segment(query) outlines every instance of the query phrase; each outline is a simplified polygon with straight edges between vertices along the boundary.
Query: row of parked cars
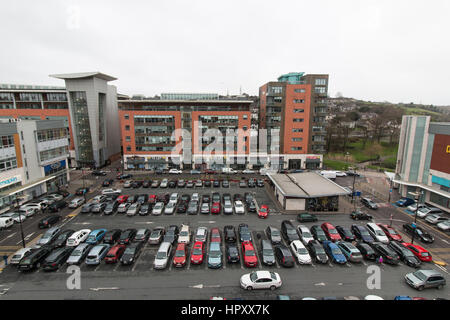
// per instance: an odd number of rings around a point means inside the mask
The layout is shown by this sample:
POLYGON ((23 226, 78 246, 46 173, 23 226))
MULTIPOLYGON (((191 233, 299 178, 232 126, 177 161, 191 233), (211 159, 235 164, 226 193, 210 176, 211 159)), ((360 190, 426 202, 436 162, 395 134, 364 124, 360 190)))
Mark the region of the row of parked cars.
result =
MULTIPOLYGON (((227 180, 200 180, 202 179, 193 180, 177 179, 179 180, 171 179, 163 179, 161 180, 157 179, 155 180, 126 180, 123 185, 124 188, 192 188, 198 188, 209 187, 220 188, 218 187, 229 188, 231 183, 227 180)), ((256 179, 252 178, 248 179, 242 178, 239 183, 239 186, 244 188, 247 187, 251 188, 258 187, 264 187, 264 179, 256 179)), ((109 187, 112 183, 112 179, 106 179, 103 183, 103 187, 109 187)))
MULTIPOLYGON (((258 210, 252 194, 247 192, 243 195, 235 193, 233 197, 228 193, 221 194, 217 192, 210 194, 205 194, 193 193, 192 195, 175 193, 159 194, 119 195, 120 192, 110 194, 110 189, 102 190, 102 194, 95 197, 89 202, 82 206, 81 213, 103 213, 106 215, 110 215, 116 212, 131 216, 138 215, 158 215, 165 214, 170 215, 176 213, 198 214, 199 212, 203 214, 219 214, 223 212, 225 214, 243 214, 246 212, 256 213, 263 218, 268 217, 269 209, 266 205, 262 205, 258 210)), ((72 200, 75 206, 79 201, 84 204, 84 198, 77 198, 72 200)))
POLYGON ((417 217, 423 219, 428 223, 435 226, 439 229, 443 231, 450 231, 450 218, 447 213, 443 212, 441 209, 422 203, 418 203, 414 200, 409 198, 403 198, 394 203, 400 207, 406 207, 407 210, 415 214, 417 213, 417 217))

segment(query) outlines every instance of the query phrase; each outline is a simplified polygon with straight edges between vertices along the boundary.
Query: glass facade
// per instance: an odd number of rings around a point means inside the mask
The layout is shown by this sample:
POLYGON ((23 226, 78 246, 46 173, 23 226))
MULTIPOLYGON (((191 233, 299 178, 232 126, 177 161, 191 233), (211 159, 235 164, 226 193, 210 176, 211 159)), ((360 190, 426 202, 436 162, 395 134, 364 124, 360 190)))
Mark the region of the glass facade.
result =
POLYGON ((67 138, 67 129, 63 128, 58 128, 60 129, 41 130, 37 131, 37 136, 38 142, 41 142, 60 139, 67 138))
POLYGON ((99 119, 98 130, 98 137, 99 141, 103 141, 104 137, 105 129, 105 123, 104 119, 106 95, 102 93, 99 93, 98 100, 99 110, 98 115, 99 119))
POLYGON ((9 136, 0 136, 0 149, 5 148, 15 147, 14 146, 14 139, 12 135, 7 135, 9 136))
POLYGON ((77 144, 77 154, 78 158, 77 160, 83 163, 91 164, 94 163, 94 160, 92 142, 88 110, 87 101, 85 92, 70 92, 70 96, 72 105, 72 116, 74 125, 73 129, 75 133, 77 144))
POLYGON ((63 156, 68 155, 68 147, 66 146, 62 147, 61 147, 43 151, 42 150, 39 154, 41 163, 42 162, 55 158, 57 158, 63 156))

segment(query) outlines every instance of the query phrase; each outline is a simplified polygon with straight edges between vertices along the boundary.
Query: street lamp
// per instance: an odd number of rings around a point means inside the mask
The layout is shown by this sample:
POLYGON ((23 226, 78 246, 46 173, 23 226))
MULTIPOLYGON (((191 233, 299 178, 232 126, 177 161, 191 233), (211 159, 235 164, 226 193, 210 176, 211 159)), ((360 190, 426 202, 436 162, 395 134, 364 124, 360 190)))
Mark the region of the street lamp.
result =
POLYGON ((419 206, 419 201, 421 197, 422 194, 423 196, 423 190, 419 191, 421 192, 416 192, 414 195, 414 197, 416 201, 416 207, 414 221, 414 230, 411 241, 412 245, 414 242, 415 234, 416 232, 415 227, 416 229, 417 214, 419 206))
POLYGON ((17 196, 15 196, 15 202, 17 211, 19 215, 19 221, 21 236, 23 248, 27 247, 26 246, 23 230, 22 223, 22 215, 19 209, 19 197, 17 196))

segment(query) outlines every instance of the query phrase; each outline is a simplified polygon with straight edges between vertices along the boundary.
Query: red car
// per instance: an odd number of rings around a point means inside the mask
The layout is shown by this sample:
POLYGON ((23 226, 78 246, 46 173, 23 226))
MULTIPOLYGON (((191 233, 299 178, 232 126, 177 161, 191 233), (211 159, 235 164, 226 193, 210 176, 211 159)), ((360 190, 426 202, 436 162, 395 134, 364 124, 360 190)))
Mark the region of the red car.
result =
POLYGON ((391 242, 392 241, 402 241, 402 236, 393 228, 387 225, 381 224, 377 224, 384 232, 391 242))
POLYGON ((114 246, 110 248, 105 258, 105 263, 117 263, 123 254, 126 248, 126 246, 121 244, 117 244, 119 245, 114 245, 114 246))
POLYGON ((214 202, 212 205, 211 209, 211 213, 214 214, 220 214, 221 210, 221 204, 218 202, 214 202))
POLYGON ((430 253, 427 250, 420 246, 409 243, 403 242, 402 245, 409 249, 419 260, 426 262, 430 262, 432 261, 432 257, 430 253))
POLYGON ((210 232, 210 241, 212 242, 216 242, 221 243, 221 237, 220 232, 218 228, 212 228, 210 232))
POLYGON ((259 210, 258 213, 258 217, 263 218, 267 218, 269 211, 269 209, 267 205, 262 205, 259 210))
POLYGON ((129 196, 127 195, 121 195, 115 200, 120 204, 126 202, 129 196))
POLYGON ((258 261, 255 250, 252 243, 248 241, 242 243, 242 250, 244 259, 244 263, 246 267, 256 267, 258 263, 258 261))
POLYGON ((184 243, 179 243, 176 248, 175 254, 173 259, 173 263, 175 267, 181 267, 185 266, 186 262, 187 253, 186 244, 184 243))
POLYGON ((200 241, 196 241, 192 249, 191 258, 191 263, 194 264, 202 264, 204 255, 204 243, 200 241))
POLYGON ((150 204, 154 204, 156 201, 157 196, 155 194, 151 194, 150 196, 149 194, 149 197, 148 201, 150 204))
POLYGON ((321 226, 322 230, 324 231, 329 240, 333 241, 331 242, 341 241, 342 239, 335 227, 332 224, 328 223, 323 223, 321 226))

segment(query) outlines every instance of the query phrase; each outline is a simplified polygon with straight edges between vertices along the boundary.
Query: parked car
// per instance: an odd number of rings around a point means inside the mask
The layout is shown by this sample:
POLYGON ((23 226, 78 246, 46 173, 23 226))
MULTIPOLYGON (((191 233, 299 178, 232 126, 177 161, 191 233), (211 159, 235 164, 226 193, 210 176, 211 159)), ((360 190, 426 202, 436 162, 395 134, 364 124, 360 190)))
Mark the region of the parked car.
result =
POLYGON ((245 213, 245 209, 243 204, 242 201, 235 201, 234 205, 235 213, 238 214, 243 214, 245 213))
POLYGON ((376 253, 372 247, 368 244, 363 242, 359 242, 354 246, 360 251, 364 258, 364 259, 368 260, 375 261, 377 257, 376 253))
POLYGON ((426 288, 435 288, 442 289, 446 284, 446 280, 442 274, 434 270, 424 270, 422 269, 414 272, 409 273, 405 276, 405 280, 407 284, 417 290, 421 291, 426 288))
POLYGON ((337 244, 340 249, 345 256, 347 260, 351 262, 356 263, 362 262, 363 258, 362 254, 361 253, 352 243, 345 241, 339 241, 341 242, 337 242, 337 244))
POLYGON ((172 225, 167 228, 163 241, 164 242, 170 242, 172 245, 177 241, 179 233, 179 229, 178 226, 174 225, 172 225))
POLYGON ((65 246, 67 241, 72 235, 76 231, 72 230, 68 229, 69 230, 60 231, 58 235, 58 236, 53 243, 53 247, 56 248, 64 247, 65 246))
POLYGON ((242 253, 245 267, 256 267, 258 263, 258 261, 255 249, 252 243, 252 242, 247 241, 249 242, 243 242, 241 245, 242 253))
POLYGON ((361 200, 362 204, 363 204, 370 209, 374 210, 378 209, 378 205, 371 199, 366 197, 362 197, 361 200))
POLYGON ((103 213, 106 215, 110 215, 116 212, 119 206, 119 202, 117 201, 112 201, 107 203, 105 209, 104 207, 103 213))
POLYGON ((52 203, 48 208, 48 210, 51 212, 58 212, 60 211, 67 206, 67 202, 63 200, 62 200, 52 203))
POLYGON ((133 228, 129 228, 127 229, 122 231, 120 237, 118 241, 119 244, 127 244, 131 243, 134 239, 137 233, 137 230, 133 228))
POLYGON ((210 230, 210 242, 216 242, 221 243, 221 237, 219 229, 215 227, 210 230))
POLYGON ((110 245, 106 244, 99 244, 95 246, 94 246, 89 252, 86 258, 85 263, 87 265, 96 265, 100 264, 103 259, 104 259, 110 248, 110 245))
POLYGON ((127 195, 121 195, 116 199, 119 204, 125 203, 127 200, 129 196, 127 195))
POLYGON ((122 191, 121 189, 109 188, 107 189, 103 189, 102 191, 102 195, 119 195, 123 192, 122 191))
POLYGON ((203 214, 209 214, 211 209, 210 210, 210 206, 209 203, 205 202, 201 204, 200 212, 203 214))
POLYGON ((434 225, 440 223, 440 222, 444 222, 449 220, 450 219, 442 214, 444 213, 438 213, 434 214, 428 214, 426 218, 425 217, 425 221, 429 223, 434 225))
MULTIPOLYGON (((224 202, 223 211, 224 214, 229 215, 233 214, 233 206, 231 202, 231 201, 228 200, 224 202)), ((217 202, 213 204, 213 208, 217 203, 218 209, 218 213, 220 213, 220 204, 221 203, 217 202)))
POLYGON ((117 244, 109 248, 108 252, 105 257, 105 263, 110 264, 117 263, 120 259, 125 251, 127 245, 117 244))
POLYGON ((205 242, 200 241, 196 241, 192 247, 191 256, 190 261, 191 259, 191 264, 198 265, 203 263, 204 254, 205 242))
POLYGON ((50 253, 50 249, 46 247, 43 247, 36 250, 34 250, 27 256, 20 260, 20 261, 18 265, 18 270, 22 272, 25 271, 31 271, 35 269, 39 269, 44 260, 50 253))
POLYGON ((246 242, 251 242, 252 240, 252 236, 249 228, 247 224, 241 223, 238 227, 239 239, 241 243, 246 242))
POLYGON ((190 244, 190 230, 188 225, 181 225, 180 232, 179 230, 178 243, 190 244))
POLYGON ((59 234, 61 230, 61 228, 59 227, 53 227, 49 229, 41 236, 41 237, 36 244, 36 247, 40 247, 51 244, 57 237, 59 234))
POLYGON ((295 240, 290 243, 290 247, 292 251, 294 256, 296 257, 299 264, 311 264, 312 262, 310 255, 306 248, 301 241, 297 240, 295 240))
POLYGON ((324 264, 328 263, 328 257, 323 247, 320 242, 316 240, 313 240, 308 243, 307 248, 308 248, 312 258, 318 263, 324 264))
POLYGON ((164 236, 165 232, 165 231, 164 227, 157 227, 153 229, 148 240, 149 244, 160 244, 164 236))
POLYGON ((282 242, 281 234, 280 231, 276 228, 272 226, 268 226, 266 229, 266 234, 268 238, 271 242, 273 244, 278 244, 282 242))
POLYGON ((51 271, 58 270, 62 265, 66 263, 66 261, 72 253, 73 249, 72 247, 67 247, 63 248, 57 248, 52 251, 45 259, 42 266, 44 271, 51 271))
POLYGON ((281 224, 281 232, 283 236, 289 245, 292 241, 296 240, 300 240, 300 238, 296 230, 296 229, 289 220, 283 220, 281 224))
POLYGON ((194 215, 198 213, 198 202, 194 200, 191 200, 189 204, 188 203, 187 214, 190 215, 194 215))
POLYGON ((420 266, 421 265, 421 261, 413 254, 413 252, 400 243, 396 241, 392 241, 389 245, 390 248, 397 253, 402 261, 409 266, 416 268, 420 266))
POLYGON ((128 246, 127 247, 124 252, 120 259, 121 264, 124 265, 129 265, 134 263, 139 256, 143 247, 143 243, 141 242, 136 242, 132 243, 128 246))
POLYGON ((436 225, 438 229, 444 231, 444 232, 448 232, 450 229, 450 220, 442 222, 441 222, 436 225))
POLYGON ((77 208, 83 204, 85 203, 85 199, 83 198, 76 198, 72 200, 71 201, 68 206, 68 207, 73 209, 77 208))
POLYGON ((154 206, 152 210, 152 215, 161 215, 162 213, 163 207, 164 209, 164 203, 162 202, 157 202, 154 206))
POLYGON ((220 242, 212 242, 212 240, 209 247, 207 263, 209 268, 217 269, 222 267, 222 252, 220 246, 220 242))
POLYGON ((135 216, 139 211, 141 206, 142 205, 138 202, 131 204, 127 210, 127 216, 135 216))
POLYGON ((91 211, 93 213, 99 213, 104 211, 107 205, 107 203, 105 202, 101 203, 97 203, 92 206, 91 211))
POLYGON ((424 219, 429 215, 434 214, 440 214, 444 213, 440 209, 431 207, 425 207, 427 208, 422 208, 417 211, 417 217, 424 219))
POLYGON ((148 240, 150 236, 150 230, 148 229, 142 228, 144 229, 138 229, 135 236, 133 240, 133 242, 141 242, 146 243, 148 240))
POLYGON ((406 207, 410 205, 415 203, 415 200, 408 198, 402 198, 396 202, 395 203, 397 206, 402 207, 406 207))
POLYGON ((187 257, 187 248, 186 243, 178 243, 176 248, 173 260, 173 265, 176 267, 183 267, 186 265, 187 257))
POLYGON ((373 237, 371 236, 369 232, 365 226, 353 224, 351 227, 351 230, 355 236, 357 240, 361 240, 369 244, 374 242, 375 241, 373 237))
POLYGON ((328 239, 325 233, 321 228, 321 227, 317 225, 313 225, 310 229, 312 236, 313 234, 314 239, 320 242, 321 243, 324 241, 328 240, 328 239))
POLYGON ((403 224, 403 228, 404 232, 405 232, 412 236, 413 235, 418 238, 421 242, 426 243, 433 243, 434 241, 434 237, 430 234, 420 227, 411 223, 407 223, 409 224, 403 224))
POLYGON ((386 235, 385 233, 377 224, 373 223, 368 223, 366 226, 367 229, 371 235, 376 241, 381 242, 385 244, 389 244, 389 239, 386 235))
POLYGON ((373 217, 365 212, 362 211, 357 209, 357 210, 352 212, 350 215, 350 217, 354 220, 372 220, 373 217))
POLYGON ((240 261, 239 250, 235 243, 227 243, 225 250, 226 258, 228 263, 239 263, 240 261))
POLYGON ((172 244, 169 242, 162 242, 156 254, 154 262, 154 268, 157 269, 165 269, 167 266, 168 262, 170 258, 170 254, 172 249, 172 244))
POLYGON ((207 241, 208 231, 206 227, 198 227, 195 234, 194 238, 194 242, 198 242, 198 241, 202 242, 206 242, 207 241))
POLYGON ((224 232, 223 230, 225 242, 230 243, 235 243, 237 239, 236 234, 236 232, 234 226, 228 225, 224 227, 224 232))
POLYGON ((392 227, 388 225, 381 224, 377 224, 379 228, 381 228, 387 237, 392 241, 402 241, 402 236, 392 227))
POLYGON ((335 227, 330 223, 323 223, 321 226, 322 230, 324 231, 326 235, 329 240, 334 242, 341 241, 342 239, 335 227))
POLYGON ((86 243, 95 245, 96 244, 102 241, 107 231, 106 229, 97 229, 92 231, 91 232, 86 239, 86 243))
POLYGON ((295 261, 289 248, 282 244, 279 244, 274 246, 274 248, 275 256, 279 264, 284 267, 294 267, 295 263, 295 261))
POLYGON ((26 257, 31 254, 33 249, 28 247, 26 248, 22 248, 15 252, 11 258, 9 263, 13 265, 18 265, 22 259, 26 257))
POLYGON ((428 208, 428 206, 424 204, 420 204, 414 203, 410 205, 407 208, 408 211, 414 212, 419 209, 424 208, 428 208))
POLYGON ((261 240, 261 252, 262 262, 264 265, 268 265, 271 266, 275 264, 275 257, 274 250, 273 248, 270 240, 261 240))
POLYGON ((380 242, 375 242, 371 244, 377 255, 382 256, 384 264, 385 263, 387 263, 392 265, 396 265, 399 263, 400 259, 398 255, 389 247, 385 244, 380 242))
POLYGON ((104 237, 103 238, 103 242, 109 244, 114 244, 119 241, 122 231, 119 229, 112 229, 108 231, 107 231, 104 237))
POLYGON ((240 280, 240 285, 243 289, 247 290, 260 289, 269 289, 274 290, 281 287, 282 283, 281 278, 278 273, 270 271, 255 271, 248 274, 243 275, 240 280))
POLYGON ((70 256, 68 258, 66 262, 70 265, 77 265, 84 261, 85 259, 92 247, 92 245, 86 243, 82 243, 75 247, 70 256))
POLYGON ((347 260, 345 256, 340 249, 337 244, 331 241, 327 240, 322 242, 324 248, 326 252, 332 261, 339 264, 343 264, 347 263, 347 260))
POLYGON ((336 226, 336 229, 343 240, 346 241, 351 242, 356 240, 354 235, 350 229, 346 227, 342 226, 336 226))
POLYGON ((424 248, 418 245, 416 245, 409 243, 404 242, 402 243, 401 243, 404 247, 410 250, 420 261, 427 262, 431 262, 432 260, 432 256, 429 251, 428 251, 424 248))
POLYGON ((261 218, 267 218, 269 213, 269 209, 267 205, 262 205, 258 211, 258 217, 261 218))

